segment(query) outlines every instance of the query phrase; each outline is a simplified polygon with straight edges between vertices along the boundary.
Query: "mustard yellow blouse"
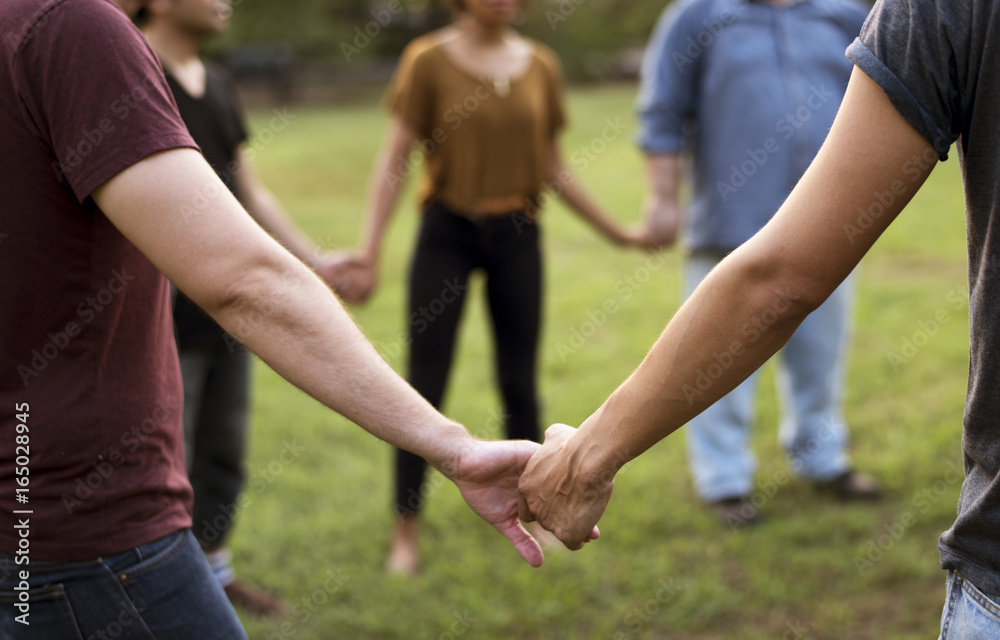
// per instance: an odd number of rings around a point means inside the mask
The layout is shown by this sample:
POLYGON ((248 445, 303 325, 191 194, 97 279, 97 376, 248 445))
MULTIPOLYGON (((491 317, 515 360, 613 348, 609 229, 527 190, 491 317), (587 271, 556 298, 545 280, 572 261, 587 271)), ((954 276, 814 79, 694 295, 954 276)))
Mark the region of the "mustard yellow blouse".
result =
MULTIPOLYGON (((532 57, 524 73, 514 78, 477 77, 454 61, 443 49, 435 33, 414 40, 404 51, 386 98, 387 107, 413 130, 426 161, 426 173, 419 197, 423 206, 436 200, 460 214, 484 216, 523 211, 536 203, 545 183, 552 180, 550 151, 552 140, 565 123, 561 69, 554 53, 534 41, 532 57)), ((396 178, 409 174, 413 163, 408 160, 396 169, 396 178)))

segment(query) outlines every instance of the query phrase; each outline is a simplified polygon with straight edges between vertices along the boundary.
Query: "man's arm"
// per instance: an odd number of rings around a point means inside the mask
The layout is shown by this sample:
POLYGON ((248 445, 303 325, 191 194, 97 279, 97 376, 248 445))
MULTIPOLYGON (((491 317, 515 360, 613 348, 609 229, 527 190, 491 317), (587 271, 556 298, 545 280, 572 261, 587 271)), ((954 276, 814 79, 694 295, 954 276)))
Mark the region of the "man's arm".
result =
POLYGON ((536 518, 570 547, 578 548, 607 506, 615 471, 692 418, 734 388, 782 347, 807 314, 821 304, 850 272, 927 178, 938 153, 895 109, 880 87, 856 68, 829 137, 809 169, 774 218, 762 230, 714 269, 677 313, 639 367, 577 431, 564 427, 549 428, 543 448, 534 456, 521 479, 521 519, 536 518))
POLYGON ((189 297, 212 315, 218 323, 292 383, 380 438, 422 456, 457 484, 471 507, 507 537, 526 561, 536 566, 541 563, 541 550, 517 520, 517 476, 536 445, 525 442, 498 443, 475 440, 464 428, 440 415, 382 360, 322 280, 257 226, 196 150, 176 149, 151 155, 118 174, 92 192, 93 198, 116 227, 189 297), (191 206, 200 194, 214 194, 200 210, 191 206))
POLYGON ((648 189, 644 207, 644 215, 649 232, 653 238, 663 246, 672 246, 677 240, 682 219, 679 200, 680 172, 679 154, 673 153, 648 153, 646 157, 646 170, 648 189))

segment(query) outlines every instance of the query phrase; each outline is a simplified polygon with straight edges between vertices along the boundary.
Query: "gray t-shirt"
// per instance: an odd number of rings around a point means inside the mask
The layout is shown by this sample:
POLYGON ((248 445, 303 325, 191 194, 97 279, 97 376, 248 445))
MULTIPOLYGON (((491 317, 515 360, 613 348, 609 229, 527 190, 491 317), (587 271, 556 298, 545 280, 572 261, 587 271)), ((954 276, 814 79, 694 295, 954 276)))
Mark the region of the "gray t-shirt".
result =
POLYGON ((848 50, 848 58, 885 90, 893 105, 945 158, 951 143, 956 141, 966 194, 970 299, 970 372, 964 421, 963 444, 965 477, 954 525, 940 537, 941 567, 958 571, 989 596, 1000 599, 1000 231, 1000 3, 989 0, 879 0, 857 40, 848 50))

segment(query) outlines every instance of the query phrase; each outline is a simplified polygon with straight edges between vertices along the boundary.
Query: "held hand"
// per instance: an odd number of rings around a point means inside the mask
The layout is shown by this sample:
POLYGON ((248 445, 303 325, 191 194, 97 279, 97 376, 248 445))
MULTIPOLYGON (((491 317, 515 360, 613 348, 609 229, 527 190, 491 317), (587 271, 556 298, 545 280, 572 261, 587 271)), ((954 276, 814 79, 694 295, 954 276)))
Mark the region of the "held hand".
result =
POLYGON ((681 214, 678 204, 674 201, 667 200, 653 196, 648 196, 643 206, 648 235, 655 240, 660 248, 671 246, 676 243, 681 224, 681 214))
POLYGON ((452 478, 472 510, 508 539, 523 559, 534 567, 540 567, 544 559, 541 548, 535 539, 527 532, 518 519, 518 480, 532 454, 540 447, 537 443, 525 441, 477 441, 460 456, 457 471, 452 478))
POLYGON ((363 303, 371 296, 377 285, 377 270, 373 263, 367 260, 360 253, 349 253, 339 252, 333 255, 316 269, 319 274, 346 302, 355 303, 363 303))
POLYGON ((641 228, 629 229, 624 232, 623 245, 650 251, 660 250, 664 247, 664 243, 647 227, 641 228))
POLYGON ((546 430, 544 443, 527 465, 519 483, 520 497, 518 508, 521 519, 527 522, 536 520, 546 529, 550 530, 568 548, 578 550, 587 542, 600 536, 596 525, 607 505, 613 488, 613 472, 586 479, 579 468, 579 459, 572 455, 571 441, 578 430, 563 424, 554 424, 546 430))

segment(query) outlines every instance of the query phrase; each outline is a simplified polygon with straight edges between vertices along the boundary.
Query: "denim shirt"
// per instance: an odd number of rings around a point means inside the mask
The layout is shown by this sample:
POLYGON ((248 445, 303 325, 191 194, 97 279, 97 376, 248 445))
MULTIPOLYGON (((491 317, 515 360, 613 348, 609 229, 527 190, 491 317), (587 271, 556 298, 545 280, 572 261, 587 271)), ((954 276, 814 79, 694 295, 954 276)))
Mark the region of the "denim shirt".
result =
POLYGON ((658 23, 646 52, 638 101, 640 125, 637 142, 647 154, 670 154, 691 151, 693 163, 692 195, 686 218, 685 240, 689 249, 731 250, 746 241, 772 217, 815 156, 828 132, 842 100, 853 67, 843 53, 858 34, 867 15, 866 8, 849 0, 805 0, 781 6, 745 0, 679 0, 666 9, 658 23))

